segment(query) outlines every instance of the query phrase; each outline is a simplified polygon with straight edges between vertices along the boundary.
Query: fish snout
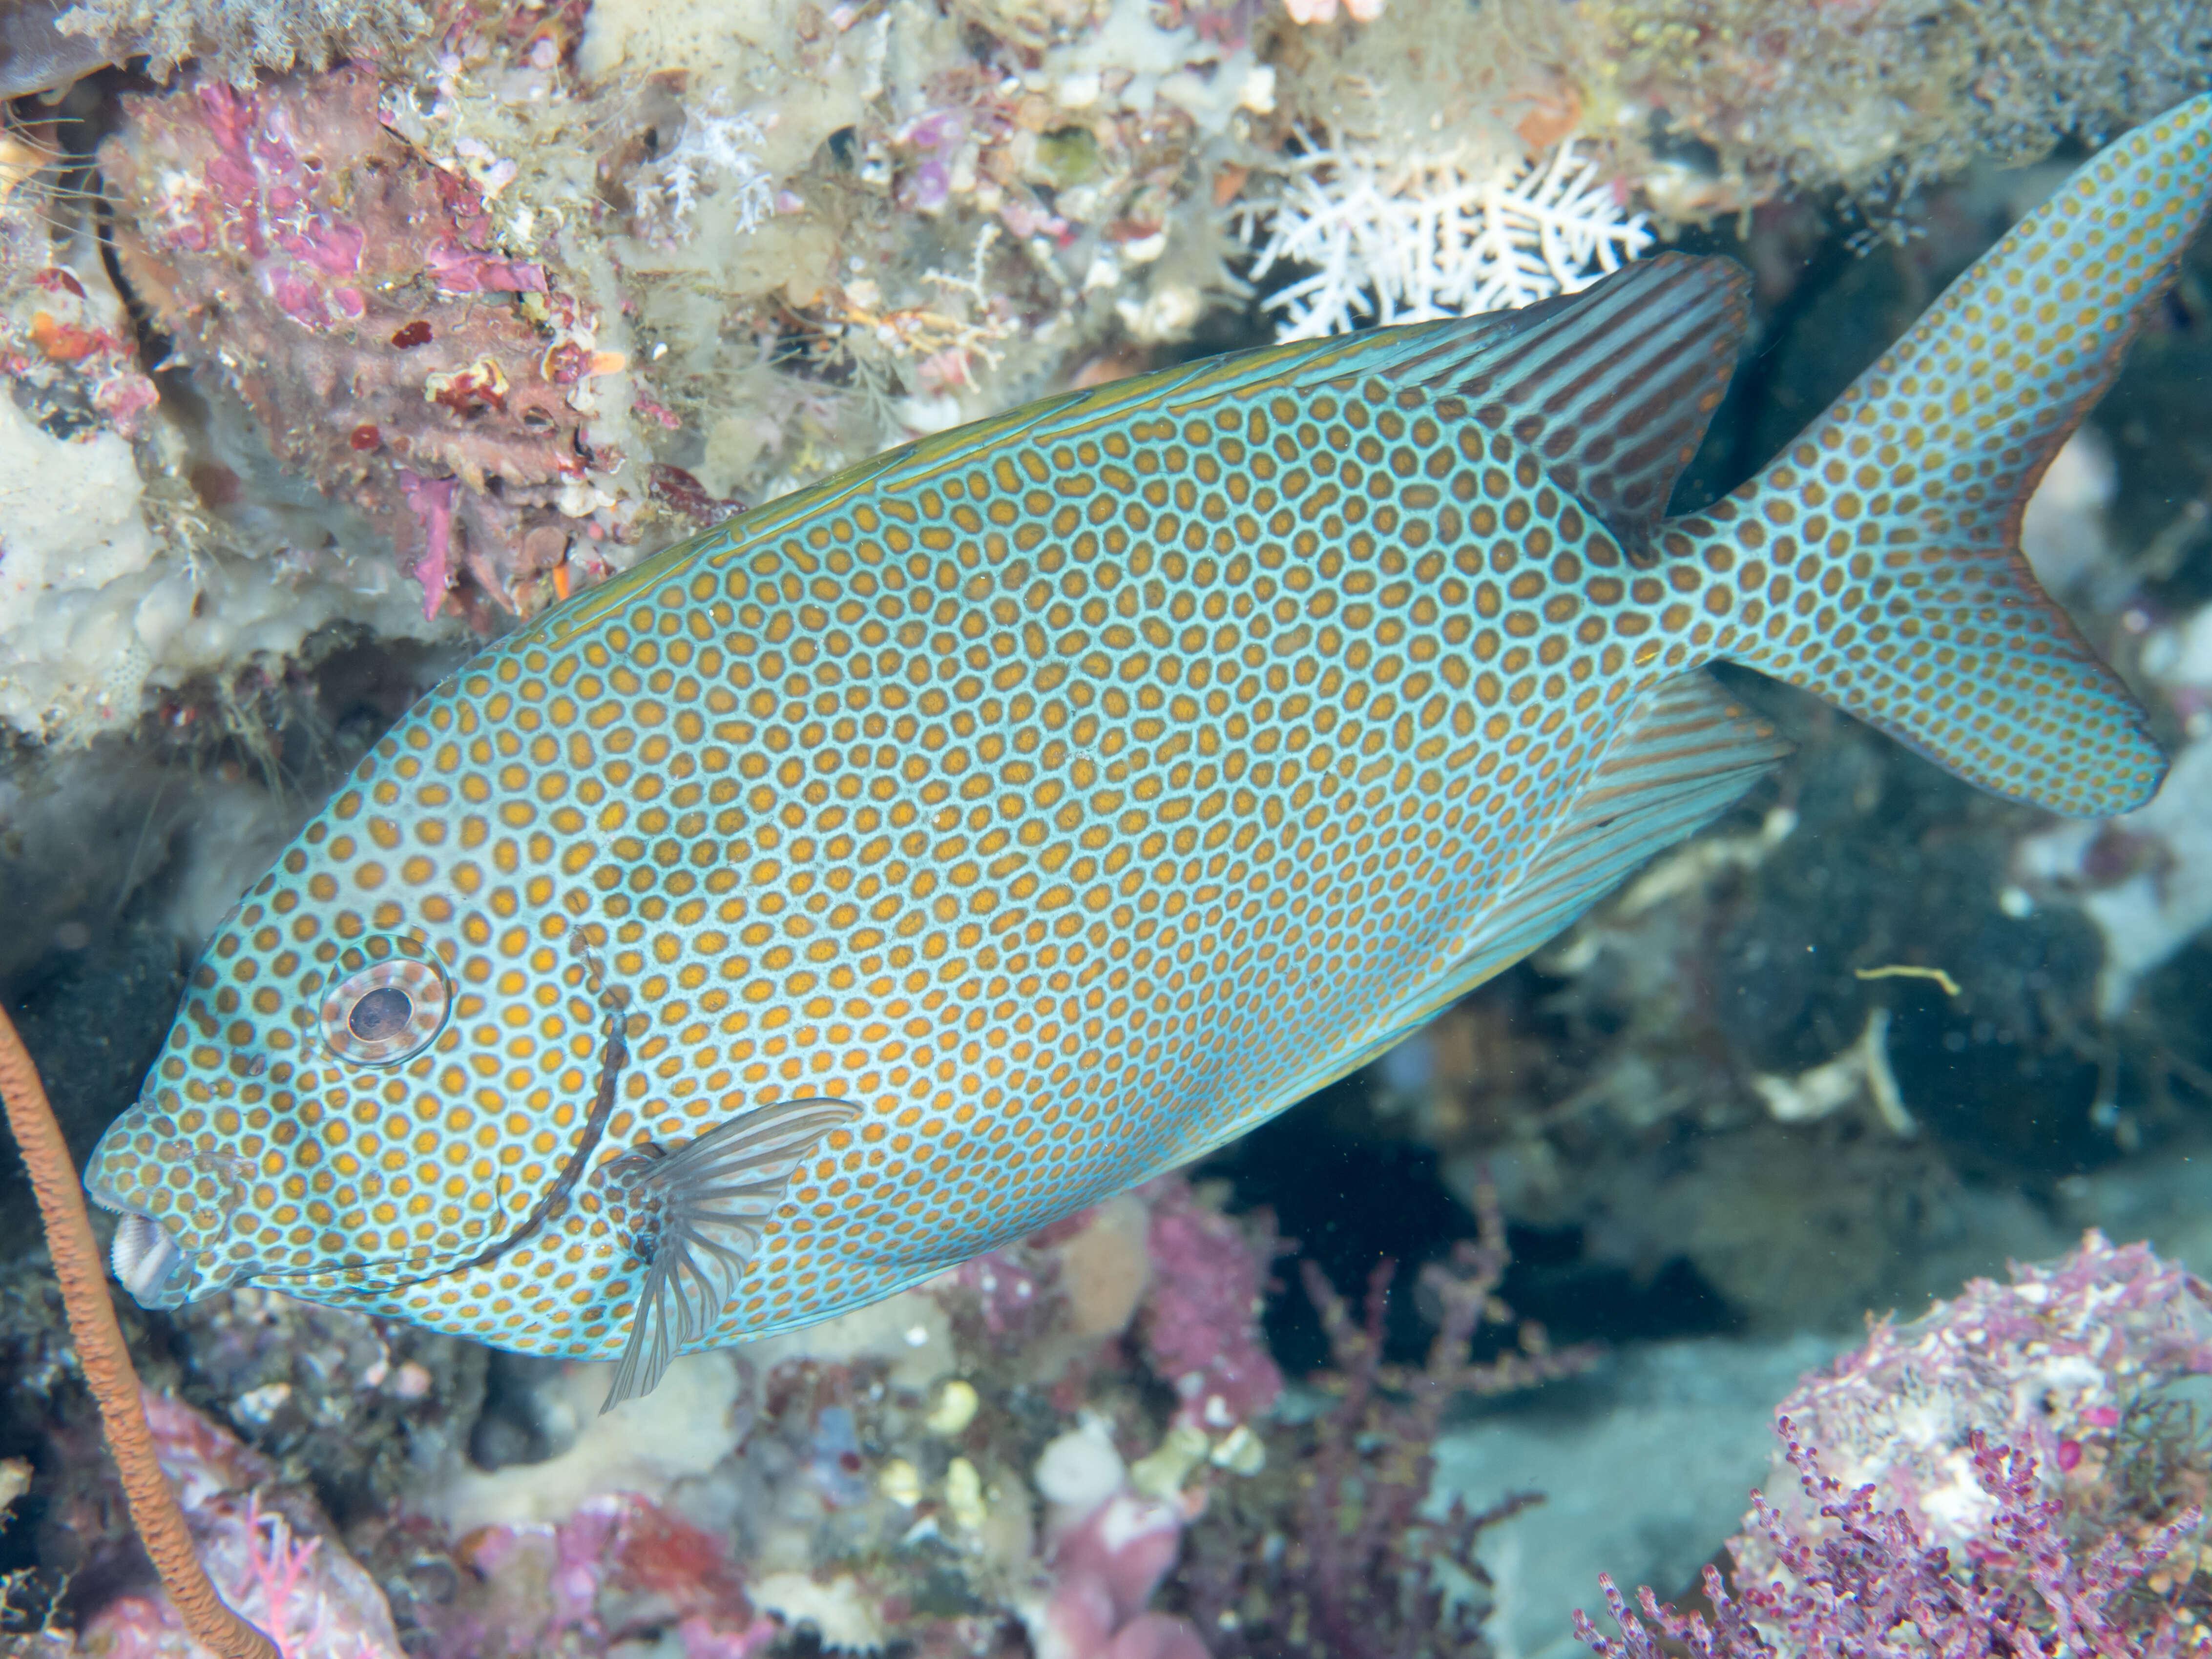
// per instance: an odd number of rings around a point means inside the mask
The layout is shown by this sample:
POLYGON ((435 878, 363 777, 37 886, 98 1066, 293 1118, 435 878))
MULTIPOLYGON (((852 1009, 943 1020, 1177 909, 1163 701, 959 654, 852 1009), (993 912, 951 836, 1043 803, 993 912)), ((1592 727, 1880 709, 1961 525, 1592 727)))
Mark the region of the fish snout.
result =
POLYGON ((134 1108, 104 1135, 88 1162, 83 1183, 88 1196, 97 1206, 121 1217, 110 1251, 112 1273, 142 1307, 176 1307, 189 1298, 196 1256, 179 1242, 179 1230, 186 1224, 187 1217, 175 1214, 165 1221, 153 1214, 148 1200, 160 1171, 169 1161, 190 1158, 190 1149, 183 1142, 161 1141, 150 1159, 142 1156, 129 1133, 118 1133, 139 1110, 134 1108))
POLYGON ((160 1222, 143 1213, 125 1211, 116 1231, 109 1261, 115 1277, 143 1307, 152 1308, 175 1304, 184 1298, 171 1291, 172 1283, 183 1279, 179 1270, 188 1264, 190 1259, 160 1222))

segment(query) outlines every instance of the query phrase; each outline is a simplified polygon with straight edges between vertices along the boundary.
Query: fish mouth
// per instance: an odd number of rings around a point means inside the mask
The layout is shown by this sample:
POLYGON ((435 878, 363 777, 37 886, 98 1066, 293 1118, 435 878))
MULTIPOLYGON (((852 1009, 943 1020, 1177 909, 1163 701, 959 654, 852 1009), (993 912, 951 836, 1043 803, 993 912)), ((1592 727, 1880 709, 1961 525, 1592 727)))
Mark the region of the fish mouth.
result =
POLYGON ((153 1308, 173 1305, 182 1300, 180 1282, 191 1259, 161 1223, 143 1212, 110 1205, 122 1212, 111 1249, 110 1263, 113 1274, 142 1307, 153 1308))

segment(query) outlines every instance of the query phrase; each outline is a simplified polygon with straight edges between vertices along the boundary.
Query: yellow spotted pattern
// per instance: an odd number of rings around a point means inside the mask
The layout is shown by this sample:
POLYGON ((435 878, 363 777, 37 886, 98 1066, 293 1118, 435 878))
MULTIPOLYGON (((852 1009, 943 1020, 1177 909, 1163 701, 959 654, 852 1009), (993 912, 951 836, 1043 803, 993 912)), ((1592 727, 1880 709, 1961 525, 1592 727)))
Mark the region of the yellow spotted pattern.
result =
POLYGON ((395 726, 216 935, 143 1100, 110 1130, 89 1172, 95 1195, 152 1214, 192 1258, 182 1297, 247 1278, 546 1354, 618 1353, 641 1273, 605 1165, 640 1144, 677 1145, 753 1104, 836 1096, 862 1109, 803 1166, 715 1335, 726 1341, 862 1304, 1217 1144, 1308 1091, 1453 964, 1570 808, 1632 706, 1665 678, 1729 656, 1815 688, 1991 787, 2093 811, 2142 792, 2158 768, 2124 699, 2048 607, 2021 596, 2011 549, 2020 495, 2168 272, 2201 208, 2209 124, 2202 100, 2115 145, 1982 265, 1764 477, 1702 514, 1669 522, 1642 568, 1528 449, 1449 393, 1390 372, 1439 325, 1266 352, 1056 401, 896 453, 680 547, 487 651, 395 726), (428 1050, 383 1068, 342 1062, 316 1035, 329 988, 396 952, 440 964, 452 1008, 428 1050), (628 1058, 590 1175, 532 1237, 481 1264, 549 1191, 594 1103, 613 997, 625 998, 628 1058))
POLYGON ((1815 691, 1992 791, 2079 816, 2106 816, 2139 804, 2155 790, 2165 767, 2124 686, 2098 666, 2063 614, 2043 600, 2017 551, 2020 513, 2046 463, 2108 381, 2122 350, 2170 283, 2205 213, 2204 175, 2212 166, 2212 123, 2201 97, 2113 143, 1978 263, 1761 478, 1708 514, 1674 521, 1666 549, 1728 577, 1741 598, 1717 651, 1815 691))

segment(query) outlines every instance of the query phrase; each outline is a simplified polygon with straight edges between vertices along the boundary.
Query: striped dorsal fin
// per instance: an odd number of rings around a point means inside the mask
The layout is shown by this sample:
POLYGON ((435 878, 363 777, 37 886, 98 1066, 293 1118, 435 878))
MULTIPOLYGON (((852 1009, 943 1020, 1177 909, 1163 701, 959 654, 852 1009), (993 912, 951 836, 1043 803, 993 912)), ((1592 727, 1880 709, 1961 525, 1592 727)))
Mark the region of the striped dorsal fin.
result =
POLYGON ((1646 564, 1674 481, 1693 455, 1726 389, 1748 327, 1750 273, 1730 258, 1668 253, 1633 264, 1577 293, 1540 302, 1506 316, 1507 327, 1484 329, 1471 351, 1440 347, 1430 355, 1425 374, 1418 362, 1406 365, 1434 389, 1465 398, 1475 420, 1534 451, 1556 483, 1571 493, 1601 521, 1633 562, 1646 564))

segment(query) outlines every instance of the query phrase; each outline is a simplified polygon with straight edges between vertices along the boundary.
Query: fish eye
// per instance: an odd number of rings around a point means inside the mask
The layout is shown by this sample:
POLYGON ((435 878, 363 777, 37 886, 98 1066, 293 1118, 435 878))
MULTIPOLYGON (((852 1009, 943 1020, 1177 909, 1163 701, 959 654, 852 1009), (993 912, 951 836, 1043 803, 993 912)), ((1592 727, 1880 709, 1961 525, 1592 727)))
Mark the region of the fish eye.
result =
POLYGON ((403 990, 392 986, 381 986, 366 992, 355 1002, 346 1022, 350 1035, 364 1042, 382 1042, 399 1036, 414 1013, 413 1000, 403 990))
POLYGON ((341 981, 323 1000, 320 1018, 324 1042, 338 1059, 362 1064, 389 1065, 413 1057, 429 1044, 445 1024, 451 994, 443 973, 434 962, 397 955, 357 970, 341 981))

